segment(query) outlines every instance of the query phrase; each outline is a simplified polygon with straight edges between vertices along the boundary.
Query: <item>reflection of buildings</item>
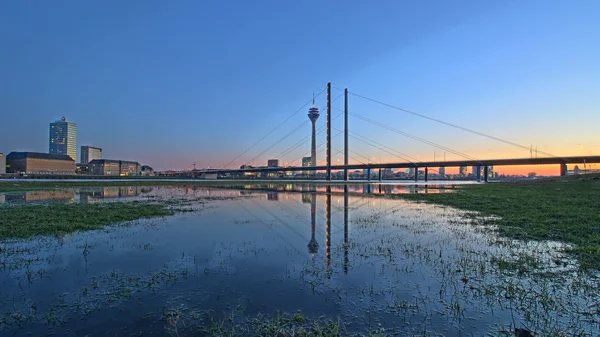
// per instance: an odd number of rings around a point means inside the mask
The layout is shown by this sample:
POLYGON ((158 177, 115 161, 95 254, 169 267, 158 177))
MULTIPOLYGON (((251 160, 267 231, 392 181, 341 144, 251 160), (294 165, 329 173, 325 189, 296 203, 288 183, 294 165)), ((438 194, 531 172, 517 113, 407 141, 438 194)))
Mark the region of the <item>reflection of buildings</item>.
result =
POLYGON ((267 200, 273 201, 277 201, 278 199, 278 192, 267 192, 267 200))
POLYGON ((129 186, 121 186, 119 187, 112 187, 98 188, 86 189, 79 192, 79 198, 80 202, 85 203, 97 201, 101 199, 128 197, 136 196, 140 194, 152 192, 153 188, 151 187, 129 186))
POLYGON ((10 202, 19 201, 30 202, 53 201, 69 201, 74 200, 75 196, 75 192, 71 191, 30 191, 32 192, 10 193, 6 195, 5 199, 10 202))
MULTIPOLYGON (((308 249, 309 253, 314 254, 318 253, 319 245, 315 238, 316 220, 316 202, 317 196, 316 192, 312 192, 310 195, 306 194, 310 199, 311 209, 311 239, 308 244, 308 249)), ((304 193, 303 195, 303 201, 304 199, 304 193)))

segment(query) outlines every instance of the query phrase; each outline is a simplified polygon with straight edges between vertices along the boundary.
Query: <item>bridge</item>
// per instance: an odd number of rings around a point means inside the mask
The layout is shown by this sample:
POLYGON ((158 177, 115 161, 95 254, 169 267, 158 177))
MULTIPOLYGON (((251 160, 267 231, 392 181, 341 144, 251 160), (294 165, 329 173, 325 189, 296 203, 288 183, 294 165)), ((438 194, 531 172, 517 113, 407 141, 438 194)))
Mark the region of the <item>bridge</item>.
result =
MULTIPOLYGON (((320 130, 326 132, 325 165, 316 165, 316 132, 315 124, 320 115, 319 109, 315 105, 315 95, 312 100, 313 106, 309 110, 308 116, 312 125, 310 165, 279 167, 281 166, 255 167, 244 165, 238 168, 227 168, 235 161, 247 153, 259 143, 303 109, 310 101, 235 158, 221 168, 195 170, 209 178, 214 178, 225 175, 242 175, 261 173, 308 172, 314 177, 317 171, 325 171, 325 180, 332 181, 332 171, 343 171, 343 181, 349 181, 349 170, 365 170, 370 181, 372 171, 378 171, 378 179, 382 180, 382 169, 411 169, 414 175, 414 180, 418 182, 420 169, 424 180, 428 181, 430 168, 463 167, 473 167, 473 176, 478 180, 488 181, 488 168, 493 167, 527 165, 557 165, 557 172, 565 176, 567 172, 567 165, 590 164, 600 164, 600 156, 558 156, 542 151, 537 151, 534 158, 532 148, 504 139, 398 107, 355 93, 350 93, 357 97, 415 116, 518 148, 530 151, 531 158, 478 159, 450 148, 411 134, 361 115, 349 111, 348 104, 349 90, 345 89, 335 88, 343 92, 344 102, 344 110, 338 109, 344 114, 344 130, 340 130, 332 126, 332 102, 342 97, 341 95, 332 100, 331 92, 332 86, 330 82, 317 96, 326 91, 326 126, 320 130), (348 123, 350 115, 388 131, 393 132, 463 158, 459 160, 441 161, 420 161, 395 149, 372 140, 349 130, 348 123), (355 163, 349 163, 350 152, 361 155, 350 150, 348 144, 348 136, 404 160, 400 162, 380 163, 365 163, 353 157, 355 163), (331 139, 332 129, 344 134, 344 165, 335 165, 331 164, 332 152, 332 144, 331 139), (544 157, 536 157, 539 152, 544 157)), ((249 161, 250 164, 266 153, 309 122, 305 120, 304 122, 261 152, 249 161)), ((310 139, 306 137, 274 158, 279 159, 306 143, 310 139)), ((338 114, 334 119, 342 115, 338 114)))

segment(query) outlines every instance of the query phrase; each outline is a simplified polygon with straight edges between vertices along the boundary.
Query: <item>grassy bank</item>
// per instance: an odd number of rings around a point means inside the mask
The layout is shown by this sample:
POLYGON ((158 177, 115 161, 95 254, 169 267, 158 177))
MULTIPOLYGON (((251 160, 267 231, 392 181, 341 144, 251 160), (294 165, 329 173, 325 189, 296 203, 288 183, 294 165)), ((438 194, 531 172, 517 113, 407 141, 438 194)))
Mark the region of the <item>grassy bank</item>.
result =
POLYGON ((420 200, 471 211, 475 211, 485 216, 497 216, 501 219, 491 221, 499 226, 500 233, 507 237, 526 240, 555 240, 575 244, 572 253, 576 255, 581 263, 581 267, 585 269, 593 268, 600 269, 600 175, 596 174, 521 182, 480 184, 460 186, 454 194, 423 194, 392 196, 414 200, 420 200))
POLYGON ((56 233, 98 229, 110 224, 144 218, 157 217, 169 215, 174 213, 162 205, 135 202, 125 203, 88 204, 65 204, 39 205, 6 206, 0 207, 0 217, 1 221, 0 232, 0 239, 29 237, 35 235, 56 234, 56 233))

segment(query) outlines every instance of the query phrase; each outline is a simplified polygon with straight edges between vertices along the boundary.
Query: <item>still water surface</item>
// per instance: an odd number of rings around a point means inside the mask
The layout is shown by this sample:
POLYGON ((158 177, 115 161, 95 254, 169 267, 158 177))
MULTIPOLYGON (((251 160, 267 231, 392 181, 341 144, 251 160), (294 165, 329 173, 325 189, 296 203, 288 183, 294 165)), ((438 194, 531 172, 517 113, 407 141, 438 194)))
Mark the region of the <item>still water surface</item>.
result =
POLYGON ((46 334, 81 335, 194 334, 199 326, 231 317, 301 311, 307 317, 325 316, 343 323, 348 333, 382 329, 391 335, 437 335, 452 336, 507 335, 515 327, 525 327, 544 335, 553 331, 578 332, 591 336, 599 335, 598 275, 577 273, 576 262, 564 253, 564 246, 556 242, 528 243, 500 238, 481 218, 449 208, 382 197, 373 194, 453 192, 451 187, 374 185, 347 186, 263 185, 223 189, 192 187, 156 187, 98 188, 6 194, 3 207, 17 206, 22 203, 127 201, 132 200, 158 201, 175 200, 188 210, 171 217, 135 221, 101 230, 0 243, 0 327, 6 335, 46 334), (182 313, 181 320, 168 319, 173 311, 182 313))

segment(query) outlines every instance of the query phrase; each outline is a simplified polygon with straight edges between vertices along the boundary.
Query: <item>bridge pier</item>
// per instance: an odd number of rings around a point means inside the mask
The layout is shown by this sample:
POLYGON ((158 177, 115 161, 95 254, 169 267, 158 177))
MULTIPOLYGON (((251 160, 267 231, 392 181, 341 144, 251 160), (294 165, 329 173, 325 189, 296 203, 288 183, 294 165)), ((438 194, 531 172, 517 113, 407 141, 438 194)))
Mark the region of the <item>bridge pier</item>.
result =
POLYGON ((484 168, 484 182, 486 182, 487 184, 488 180, 488 175, 489 175, 488 171, 489 169, 487 165, 485 165, 484 168))
POLYGON ((479 183, 481 180, 481 167, 482 166, 478 165, 476 167, 476 179, 479 183))
POLYGON ((424 179, 426 183, 428 180, 428 167, 425 167, 424 175, 424 179))
POLYGON ((560 176, 566 176, 567 174, 567 164, 565 163, 561 163, 560 166, 560 176))
POLYGON ((415 171, 414 180, 416 182, 418 181, 418 177, 419 167, 415 167, 415 171))
POLYGON ((371 168, 368 168, 367 171, 368 181, 371 181, 371 168))
POLYGON ((378 179, 381 183, 382 179, 382 173, 381 168, 379 168, 378 175, 378 179))

